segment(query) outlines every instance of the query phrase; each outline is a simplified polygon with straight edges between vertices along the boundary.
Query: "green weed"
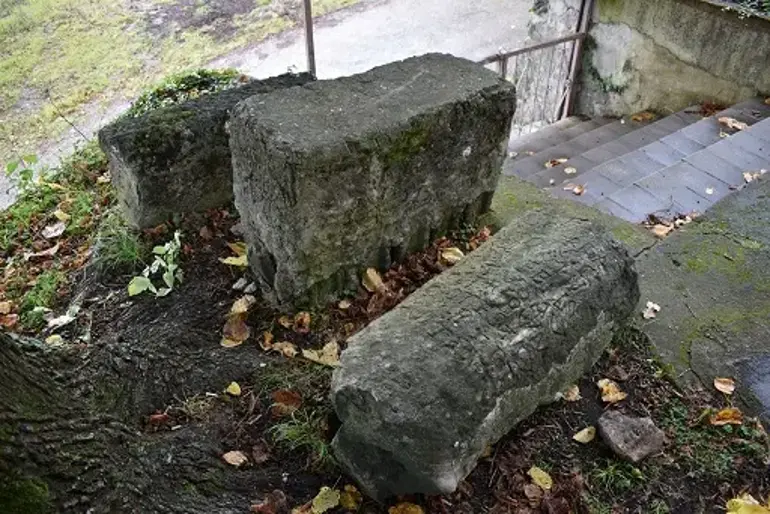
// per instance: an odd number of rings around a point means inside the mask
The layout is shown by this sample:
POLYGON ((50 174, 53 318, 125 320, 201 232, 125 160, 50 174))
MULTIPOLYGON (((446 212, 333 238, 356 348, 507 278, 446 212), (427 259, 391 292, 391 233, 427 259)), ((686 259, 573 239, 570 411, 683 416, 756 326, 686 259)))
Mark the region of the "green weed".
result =
POLYGON ((92 262, 99 273, 132 272, 145 262, 147 251, 146 245, 142 242, 140 234, 130 228, 118 211, 113 209, 103 218, 98 231, 95 242, 92 262))
POLYGON ((270 428, 270 433, 277 444, 292 452, 302 451, 310 454, 311 467, 318 469, 329 469, 334 467, 334 459, 328 442, 326 438, 328 409, 303 409, 297 411, 284 421, 279 422, 270 428))
POLYGON ((596 466, 590 474, 590 483, 600 488, 611 494, 622 494, 645 482, 647 478, 639 468, 625 462, 606 460, 600 465, 596 466))

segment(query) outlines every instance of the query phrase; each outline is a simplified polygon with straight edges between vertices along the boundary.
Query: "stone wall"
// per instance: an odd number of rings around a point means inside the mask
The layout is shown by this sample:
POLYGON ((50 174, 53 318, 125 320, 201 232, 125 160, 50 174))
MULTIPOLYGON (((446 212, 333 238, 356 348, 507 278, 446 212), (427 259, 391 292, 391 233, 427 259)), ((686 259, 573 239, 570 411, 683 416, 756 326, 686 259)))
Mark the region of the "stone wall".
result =
POLYGON ((597 0, 582 70, 578 112, 590 115, 622 115, 648 109, 669 113, 706 101, 729 105, 754 96, 770 94, 770 20, 758 17, 745 17, 727 8, 729 4, 717 1, 689 0, 597 0))

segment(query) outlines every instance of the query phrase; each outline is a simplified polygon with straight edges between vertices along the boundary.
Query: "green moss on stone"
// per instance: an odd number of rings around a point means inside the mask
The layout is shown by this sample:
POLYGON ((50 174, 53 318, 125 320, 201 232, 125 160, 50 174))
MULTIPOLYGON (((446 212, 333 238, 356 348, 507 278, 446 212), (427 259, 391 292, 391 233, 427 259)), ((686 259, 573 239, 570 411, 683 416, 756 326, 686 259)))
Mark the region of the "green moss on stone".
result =
POLYGON ((0 512, 18 514, 44 514, 52 511, 52 507, 49 493, 47 485, 38 479, 24 478, 13 473, 9 476, 0 478, 0 512))

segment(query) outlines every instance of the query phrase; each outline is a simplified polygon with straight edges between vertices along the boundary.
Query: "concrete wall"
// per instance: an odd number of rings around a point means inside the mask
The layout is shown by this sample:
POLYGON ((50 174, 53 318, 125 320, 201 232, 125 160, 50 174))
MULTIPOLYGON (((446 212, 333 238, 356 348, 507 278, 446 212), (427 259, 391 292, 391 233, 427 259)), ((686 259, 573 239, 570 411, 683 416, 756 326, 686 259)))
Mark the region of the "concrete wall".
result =
POLYGON ((746 18, 725 8, 727 4, 714 0, 596 0, 592 28, 587 42, 577 106, 578 112, 590 115, 604 114, 621 115, 648 109, 669 113, 708 100, 727 105, 756 95, 770 95, 770 19, 756 17, 746 18))

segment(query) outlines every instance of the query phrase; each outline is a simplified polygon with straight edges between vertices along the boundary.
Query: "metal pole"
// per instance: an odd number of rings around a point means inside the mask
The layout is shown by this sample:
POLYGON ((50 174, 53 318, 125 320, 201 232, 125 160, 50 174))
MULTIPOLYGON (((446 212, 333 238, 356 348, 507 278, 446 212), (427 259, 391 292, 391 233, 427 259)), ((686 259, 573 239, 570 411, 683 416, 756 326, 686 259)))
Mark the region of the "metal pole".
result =
POLYGON ((314 77, 316 77, 316 70, 315 53, 313 29, 312 10, 311 0, 304 0, 305 22, 306 44, 306 49, 309 73, 314 77))

